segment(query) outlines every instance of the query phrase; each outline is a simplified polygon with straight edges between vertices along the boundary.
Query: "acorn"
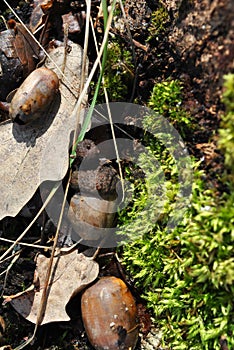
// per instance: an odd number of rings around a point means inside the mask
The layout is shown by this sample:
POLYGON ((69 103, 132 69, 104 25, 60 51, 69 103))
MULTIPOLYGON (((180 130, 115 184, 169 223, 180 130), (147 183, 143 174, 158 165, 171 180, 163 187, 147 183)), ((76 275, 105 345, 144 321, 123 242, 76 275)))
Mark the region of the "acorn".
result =
POLYGON ((92 346, 98 350, 132 350, 135 348, 138 338, 139 331, 137 321, 137 310, 134 298, 126 285, 121 279, 111 276, 109 277, 103 277, 90 287, 85 290, 81 299, 81 307, 82 317, 87 336, 92 346))
POLYGON ((74 230, 79 236, 85 240, 89 241, 93 241, 101 239, 109 232, 108 228, 114 227, 114 223, 116 215, 117 210, 115 201, 111 201, 105 200, 101 198, 97 198, 91 195, 82 195, 76 194, 71 198, 68 213, 68 218, 74 230))
MULTIPOLYGON (((71 198, 68 213, 68 217, 73 229, 73 241, 82 238, 89 246, 91 241, 95 241, 105 239, 105 247, 111 247, 116 246, 116 237, 114 228, 116 223, 117 204, 117 187, 119 180, 117 172, 111 164, 111 162, 105 162, 104 164, 92 169, 92 164, 95 163, 96 147, 93 147, 94 142, 88 143, 88 139, 85 143, 81 144, 77 154, 77 166, 82 163, 86 157, 88 158, 87 167, 72 171, 70 182, 71 188, 77 192, 71 198)), ((93 244, 96 246, 97 242, 93 244)))
POLYGON ((20 124, 26 124, 42 116, 48 109, 55 98, 59 88, 59 81, 58 77, 55 72, 46 68, 42 67, 35 70, 28 76, 17 90, 14 95, 11 101, 9 109, 9 114, 13 122, 16 122, 20 124))

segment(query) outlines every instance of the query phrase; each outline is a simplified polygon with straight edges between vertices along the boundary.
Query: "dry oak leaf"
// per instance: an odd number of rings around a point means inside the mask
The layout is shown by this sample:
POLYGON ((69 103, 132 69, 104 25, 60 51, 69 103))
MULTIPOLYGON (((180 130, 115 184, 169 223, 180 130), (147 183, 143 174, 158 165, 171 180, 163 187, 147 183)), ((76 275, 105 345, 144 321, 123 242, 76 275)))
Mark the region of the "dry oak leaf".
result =
MULTIPOLYGON (((46 180, 57 181, 61 180, 67 172, 70 141, 70 134, 74 129, 77 121, 77 117, 74 110, 79 94, 80 77, 83 57, 83 50, 78 44, 71 44, 69 53, 66 54, 66 58, 64 61, 64 47, 54 48, 50 55, 61 70, 65 63, 64 76, 60 83, 59 94, 47 112, 43 114, 39 119, 29 124, 19 125, 15 123, 7 122, 0 125, 1 138, 0 153, 1 164, 0 171, 0 190, 1 194, 0 203, 0 220, 6 216, 15 216, 31 198, 41 183, 46 180)), ((45 66, 55 71, 61 79, 61 76, 56 67, 47 59, 45 66)), ((86 101, 87 97, 85 97, 84 102, 86 101)))
MULTIPOLYGON (((43 320, 41 324, 45 324, 50 322, 69 321, 70 319, 66 311, 66 306, 70 299, 97 278, 99 271, 99 267, 98 263, 81 253, 78 254, 76 250, 70 253, 63 255, 58 254, 53 260, 53 265, 52 274, 53 278, 48 287, 49 292, 46 305, 46 308, 43 320)), ((49 259, 40 253, 36 260, 35 280, 33 286, 29 287, 29 289, 15 296, 5 297, 6 302, 10 301, 15 310, 25 318, 33 323, 36 323, 42 295, 49 259)))

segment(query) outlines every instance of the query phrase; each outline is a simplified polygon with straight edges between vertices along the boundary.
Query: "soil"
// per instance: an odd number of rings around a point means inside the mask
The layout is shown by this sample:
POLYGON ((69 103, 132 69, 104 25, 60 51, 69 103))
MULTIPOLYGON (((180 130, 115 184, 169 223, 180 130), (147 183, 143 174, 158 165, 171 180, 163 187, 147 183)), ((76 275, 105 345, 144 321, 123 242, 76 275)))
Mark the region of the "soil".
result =
MULTIPOLYGON (((202 160, 201 166, 205 171, 208 187, 216 188, 218 194, 223 191, 223 186, 219 179, 223 171, 223 156, 217 148, 218 129, 220 124, 221 117, 225 112, 221 99, 223 88, 223 76, 228 73, 234 73, 234 31, 233 0, 181 0, 141 1, 125 0, 125 7, 126 15, 135 44, 136 64, 136 83, 134 97, 144 106, 147 102, 154 84, 170 77, 181 81, 184 87, 183 92, 183 107, 193 116, 194 132, 185 134, 184 140, 191 154, 202 160), (147 41, 152 12, 157 10, 162 4, 168 12, 169 16, 163 31, 153 38, 147 41)), ((27 349, 90 349, 79 317, 70 322, 41 326, 33 343, 27 349)), ((0 307, 0 313, 5 323, 6 329, 2 326, 3 334, 0 338, 1 344, 10 344, 13 348, 33 333, 34 326, 22 318, 10 305, 6 304, 0 307)), ((27 247, 23 252, 10 271, 6 283, 4 294, 9 295, 14 294, 29 286, 33 280, 34 264, 33 260, 36 252, 27 247)), ((7 232, 8 238, 15 239, 28 223, 29 219, 18 216, 14 218, 5 218, 0 224, 0 228, 2 236, 7 232)), ((31 2, 12 1, 10 3, 26 24, 30 20, 31 2)), ((35 224, 30 231, 29 235, 30 239, 40 237, 40 224, 35 224)), ((121 37, 130 49, 128 33, 124 30, 118 33, 117 29, 113 27, 113 32, 121 37)), ((1 2, 0 13, 8 20, 11 14, 1 2)), ((76 12, 83 6, 82 1, 76 1, 76 12)), ((96 15, 98 1, 94 1, 92 10, 96 15)), ((6 245, 2 243, 0 247, 1 252, 6 251, 6 245)), ((5 262, 1 267, 1 271, 7 268, 9 262, 5 262)), ((137 349, 145 349, 147 346, 139 344, 137 349)), ((82 42, 82 29, 77 41, 82 42)), ((3 23, 1 22, 0 30, 5 30, 3 23)), ((1 275, 1 283, 4 284, 4 275, 1 275)), ((92 52, 93 48, 91 44, 88 51, 92 52)))

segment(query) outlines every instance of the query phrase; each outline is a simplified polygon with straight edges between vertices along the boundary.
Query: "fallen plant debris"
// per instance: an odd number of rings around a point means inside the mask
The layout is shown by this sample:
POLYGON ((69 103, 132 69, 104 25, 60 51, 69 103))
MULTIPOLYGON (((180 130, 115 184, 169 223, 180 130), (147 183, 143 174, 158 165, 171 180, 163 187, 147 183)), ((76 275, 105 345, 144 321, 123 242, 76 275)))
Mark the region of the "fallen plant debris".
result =
MULTIPOLYGON (((74 128, 76 121, 76 117, 73 112, 78 96, 82 55, 82 50, 80 46, 76 44, 72 44, 71 49, 66 58, 66 64, 64 72, 64 82, 62 76, 60 84, 59 94, 50 107, 46 112, 42 111, 39 119, 29 125, 20 125, 16 123, 6 122, 0 126, 2 142, 0 153, 0 157, 5 166, 0 168, 0 175, 2 180, 0 185, 2 196, 1 200, 0 217, 1 219, 7 216, 15 216, 31 198, 40 184, 44 181, 49 180, 57 181, 63 179, 68 169, 68 151, 70 144, 70 135, 74 128), (69 80, 71 88, 66 85, 69 80), (6 174, 11 173, 11 178, 6 174)), ((64 47, 57 47, 50 54, 51 57, 61 69, 63 65, 64 57, 64 47)), ((53 70, 53 64, 46 61, 45 66, 53 70)), ((58 68, 54 68, 59 76, 58 68)))
MULTIPOLYGON (((94 261, 82 253, 78 254, 76 250, 70 253, 62 254, 58 249, 53 260, 52 273, 52 279, 49 285, 49 290, 46 302, 46 308, 41 325, 51 322, 67 321, 70 319, 66 311, 66 306, 69 300, 97 278, 99 271, 99 265, 94 261)), ((35 324, 37 320, 41 299, 45 282, 45 277, 49 259, 40 253, 36 258, 36 267, 33 285, 21 293, 10 296, 4 296, 5 302, 10 302, 15 309, 25 318, 35 324)))
MULTIPOLYGON (((164 115, 179 130, 195 160, 194 192, 189 212, 173 235, 164 234, 163 227, 171 209, 160 215, 156 226, 140 240, 119 249, 120 263, 125 263, 132 278, 132 291, 137 302, 148 303, 153 318, 144 331, 142 327, 136 349, 151 350, 160 349, 231 350, 233 346, 233 255, 232 251, 233 229, 233 198, 229 181, 233 180, 232 167, 232 128, 231 107, 223 123, 222 137, 223 156, 217 147, 219 140, 219 124, 224 112, 224 105, 220 98, 222 93, 223 75, 233 71, 233 28, 232 1, 203 0, 191 2, 181 1, 127 1, 118 3, 111 26, 108 58, 104 76, 110 99, 121 101, 130 99, 136 103, 147 105, 164 115), (189 288, 184 281, 184 277, 189 281, 189 288), (224 167, 223 155, 228 169, 224 167), (121 5, 125 10, 121 15, 121 5), (138 298, 138 293, 146 299, 138 298), (190 303, 193 307, 187 312, 190 303)), ((74 106, 80 94, 81 78, 73 73, 80 70, 87 43, 91 70, 97 54, 91 33, 88 42, 83 43, 90 11, 93 19, 99 48, 105 31, 105 1, 29 1, 25 4, 14 0, 14 8, 18 14, 26 5, 36 8, 31 17, 31 29, 58 66, 59 70, 48 60, 39 63, 55 71, 60 79, 60 99, 54 101, 57 107, 47 126, 43 125, 39 134, 37 128, 25 128, 7 123, 0 125, 3 137, 0 156, 4 163, 0 170, 3 198, 2 220, 0 224, 1 236, 16 243, 11 257, 6 254, 6 240, 0 248, 5 255, 2 269, 8 272, 6 291, 12 297, 23 289, 27 291, 30 273, 35 269, 29 267, 38 251, 45 251, 37 257, 37 267, 43 282, 52 240, 59 246, 73 244, 74 232, 67 222, 61 224, 61 232, 57 231, 43 211, 27 237, 30 243, 37 241, 37 247, 25 248, 19 234, 30 221, 27 216, 35 217, 40 203, 34 194, 43 180, 64 180, 61 187, 69 183, 69 205, 78 200, 77 221, 82 221, 79 205, 83 198, 79 192, 80 186, 90 193, 98 188, 103 196, 115 195, 115 184, 120 175, 114 160, 105 160, 106 164, 84 171, 77 166, 70 176, 67 172, 69 165, 70 131, 74 131, 76 122, 74 106), (15 253, 21 258, 14 263, 15 253)), ((58 261, 57 278, 47 286, 52 292, 47 300, 43 326, 38 329, 37 337, 28 345, 28 349, 91 349, 81 324, 76 323, 81 293, 82 283, 75 289, 73 278, 75 272, 83 273, 72 260, 70 270, 65 263, 66 257, 62 255, 60 260, 56 255, 52 260, 52 269, 58 261), (72 318, 65 308, 71 302, 75 303, 76 316, 72 318), (64 284, 73 286, 75 297, 70 289, 68 295, 64 296, 64 284), (53 321, 66 319, 66 327, 61 321, 53 328, 53 321), (68 271, 71 281, 61 270, 68 271), (64 258, 65 270, 59 264, 64 258), (59 306, 58 295, 63 299, 59 306), (53 316, 52 307, 58 311, 53 316)), ((23 315, 36 324, 39 305, 35 299, 43 299, 43 289, 38 290, 36 282, 32 285, 33 291, 19 296, 0 308, 6 324, 4 344, 3 349, 19 349, 24 340, 29 340, 34 328, 10 308, 14 303, 23 315)), ((24 26, 11 22, 13 28, 0 35, 10 44, 0 44, 1 52, 0 61, 4 72, 6 66, 10 75, 2 75, 0 89, 9 87, 3 82, 12 79, 12 84, 18 85, 27 69, 40 60, 40 55, 30 56, 30 50, 24 42, 24 26), (12 58, 8 52, 16 46, 12 58), (12 64, 19 74, 12 69, 12 64)), ((148 188, 144 188, 146 181, 140 181, 136 168, 127 160, 122 161, 124 176, 131 178, 135 198, 122 217, 123 223, 135 218, 131 208, 141 208, 147 189, 151 191, 158 184, 153 181, 148 188)), ((171 159, 156 141, 149 138, 148 142, 163 168, 172 202, 178 194, 176 176, 171 159)), ((101 264, 98 253, 102 252, 106 260, 110 252, 99 248, 93 257, 86 261, 89 269, 93 265, 100 268, 98 277, 113 274, 107 263, 101 264)), ((84 240, 77 244, 78 250, 68 254, 72 257, 80 256, 90 243, 87 238, 88 232, 84 231, 84 240)), ((87 130, 88 137, 95 144, 104 139, 106 130, 93 134, 87 130)), ((141 142, 136 120, 129 116, 135 132, 134 136, 141 142)), ((148 222, 141 221, 137 227, 129 226, 134 233, 143 226, 147 229, 148 222)), ((147 310, 138 312, 139 321, 150 316, 147 310)), ((70 158, 70 164, 79 164, 84 158, 70 158)), ((114 268, 114 275, 126 279, 125 271, 121 274, 114 268)), ((0 105, 7 118, 7 106, 4 100, 0 105)), ((62 208, 63 198, 57 201, 52 204, 62 208)), ((118 335, 121 341, 126 334, 121 328, 118 335)), ((93 97, 93 85, 90 85, 90 103, 93 97)), ((104 102, 104 85, 99 97, 104 102)), ((81 215, 87 218, 88 206, 81 215)), ((142 160, 146 165, 148 161, 142 153, 142 160)), ((88 100, 87 95, 82 102, 85 106, 88 100)), ((4 99, 9 92, 3 90, 4 99)), ((96 241, 93 245, 97 246, 102 242, 96 241)))
POLYGON ((23 25, 11 19, 8 23, 8 29, 0 33, 0 41, 1 63, 1 69, 2 73, 0 79, 0 99, 5 100, 8 94, 13 90, 19 86, 19 83, 23 81, 36 67, 38 63, 42 60, 43 56, 43 52, 41 52, 40 46, 35 42, 25 29, 23 25), (6 80, 9 84, 4 84, 6 80))

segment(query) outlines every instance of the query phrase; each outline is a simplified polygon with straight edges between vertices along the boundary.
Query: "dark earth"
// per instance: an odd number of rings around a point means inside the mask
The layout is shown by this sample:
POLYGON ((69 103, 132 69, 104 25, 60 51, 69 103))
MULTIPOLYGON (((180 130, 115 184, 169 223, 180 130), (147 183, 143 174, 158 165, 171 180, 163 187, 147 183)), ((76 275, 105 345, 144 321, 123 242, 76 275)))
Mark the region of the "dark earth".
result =
MULTIPOLYGON (((223 189, 219 178, 223 171, 223 156, 217 148, 217 136, 221 118, 225 111, 221 98, 223 87, 223 74, 234 73, 234 31, 233 0, 181 0, 141 1, 126 0, 124 4, 126 15, 135 45, 135 87, 128 96, 130 101, 136 98, 143 105, 147 103, 154 84, 170 77, 181 81, 183 85, 183 106, 193 118, 194 129, 192 133, 187 133, 184 138, 190 153, 199 159, 203 159, 200 166, 205 170, 207 181, 207 187, 217 188, 217 194, 222 193, 223 189), (147 41, 152 12, 156 10, 163 5, 169 15, 166 21, 164 30, 152 39, 147 41)), ((33 344, 26 348, 31 349, 90 349, 79 317, 74 317, 71 322, 55 324, 40 327, 33 344)), ((32 334, 34 327, 31 323, 26 321, 8 304, 0 307, 2 334, 0 338, 1 345, 10 344, 13 348, 32 334)), ((22 290, 31 284, 33 276, 35 251, 30 248, 26 248, 22 252, 21 256, 10 271, 3 294, 10 295, 22 290)), ((17 238, 30 221, 26 217, 19 216, 15 218, 7 218, 0 222, 0 231, 3 238, 5 231, 11 239, 17 238)), ((29 22, 32 6, 32 1, 12 1, 8 1, 25 23, 29 22)), ((122 276, 115 261, 110 258, 107 263, 105 259, 100 258, 100 264, 107 273, 122 276)), ((84 8, 82 1, 66 2, 65 12, 70 10, 69 6, 77 12, 84 8)), ((130 48, 128 33, 124 29, 119 33, 113 24, 113 32, 117 33, 126 46, 130 48)), ((29 237, 31 240, 40 238, 40 226, 38 222, 31 230, 29 237)), ((1 1, 0 14, 7 20, 14 17, 1 1)), ((92 9, 94 18, 98 11, 99 1, 92 1, 92 9)), ((84 33, 82 28, 75 41, 82 43, 84 33)), ((52 35, 57 39, 61 35, 57 26, 52 35)), ((90 41, 89 53, 92 58, 93 45, 90 41)), ((7 267, 9 262, 5 262, 1 268, 3 272, 7 267)), ((1 252, 6 251, 6 246, 1 242, 1 252)), ((6 30, 2 20, 0 30, 6 30)), ((4 275, 1 275, 1 285, 4 285, 4 275)), ((1 111, 2 119, 6 118, 6 114, 1 111)), ((140 343, 137 349, 145 349, 140 343)), ((90 57, 90 67, 93 61, 90 57)))

